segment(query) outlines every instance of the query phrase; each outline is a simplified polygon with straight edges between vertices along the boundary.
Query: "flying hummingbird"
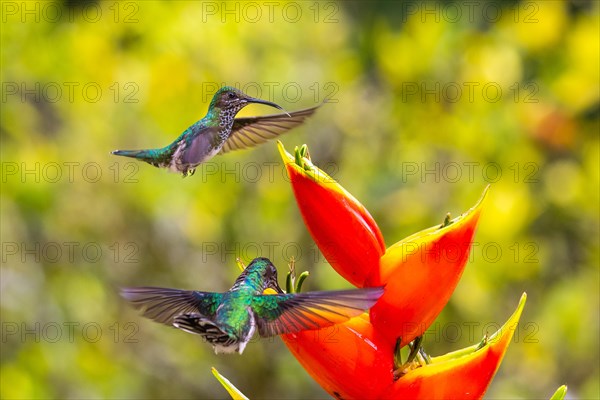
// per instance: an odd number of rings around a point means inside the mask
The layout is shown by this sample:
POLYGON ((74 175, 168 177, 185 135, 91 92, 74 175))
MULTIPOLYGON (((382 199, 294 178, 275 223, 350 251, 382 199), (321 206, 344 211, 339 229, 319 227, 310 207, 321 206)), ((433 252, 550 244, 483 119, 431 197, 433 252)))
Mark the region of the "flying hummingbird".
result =
POLYGON ((158 167, 167 168, 174 172, 182 173, 184 177, 193 174, 197 166, 218 154, 222 154, 234 150, 252 147, 275 137, 303 123, 305 119, 312 115, 319 106, 292 112, 256 117, 235 118, 236 114, 244 107, 251 103, 263 104, 283 110, 280 106, 272 102, 248 96, 236 88, 226 86, 219 89, 215 94, 210 104, 206 116, 189 127, 172 143, 162 148, 139 150, 115 150, 111 154, 135 158, 146 162, 158 167))
POLYGON ((215 353, 241 353, 258 328, 259 336, 264 337, 322 328, 343 322, 352 317, 360 314, 371 307, 383 293, 383 288, 312 292, 285 294, 277 283, 277 270, 268 258, 256 258, 246 268, 227 292, 218 293, 151 287, 127 288, 122 289, 121 294, 147 317, 155 321, 178 328, 187 332, 200 335, 214 347, 215 353), (277 294, 263 294, 267 288, 274 289, 277 294))

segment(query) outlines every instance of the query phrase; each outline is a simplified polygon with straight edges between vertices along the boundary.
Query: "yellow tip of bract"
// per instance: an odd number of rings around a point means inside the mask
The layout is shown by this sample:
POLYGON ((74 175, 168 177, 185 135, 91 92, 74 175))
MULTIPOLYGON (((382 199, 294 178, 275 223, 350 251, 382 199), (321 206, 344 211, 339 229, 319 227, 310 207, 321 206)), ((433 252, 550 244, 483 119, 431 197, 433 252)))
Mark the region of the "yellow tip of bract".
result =
POLYGON ((501 340, 509 333, 508 341, 510 341, 519 321, 527 299, 527 294, 524 292, 521 297, 517 308, 513 314, 505 324, 496 332, 489 339, 490 343, 501 340))
POLYGON ((216 378, 228 392, 232 399, 237 400, 250 400, 226 378, 219 373, 214 367, 211 367, 212 373, 216 378))
POLYGON ((281 157, 285 163, 289 162, 293 162, 294 159, 293 158, 285 149, 281 141, 278 140, 277 143, 278 150, 280 154, 281 157))
POLYGON ((274 289, 270 288, 266 288, 263 292, 263 295, 270 295, 277 294, 277 293, 274 289))
POLYGON ((561 385, 552 396, 550 399, 551 400, 562 400, 565 398, 567 391, 567 386, 565 385, 561 385))
POLYGON ((277 144, 280 155, 286 167, 290 179, 293 179, 292 173, 295 172, 300 175, 306 177, 324 187, 338 191, 344 196, 353 198, 348 192, 339 185, 339 183, 326 173, 311 163, 309 156, 298 156, 298 149, 303 146, 296 147, 295 154, 298 158, 286 151, 282 143, 278 140, 277 144))

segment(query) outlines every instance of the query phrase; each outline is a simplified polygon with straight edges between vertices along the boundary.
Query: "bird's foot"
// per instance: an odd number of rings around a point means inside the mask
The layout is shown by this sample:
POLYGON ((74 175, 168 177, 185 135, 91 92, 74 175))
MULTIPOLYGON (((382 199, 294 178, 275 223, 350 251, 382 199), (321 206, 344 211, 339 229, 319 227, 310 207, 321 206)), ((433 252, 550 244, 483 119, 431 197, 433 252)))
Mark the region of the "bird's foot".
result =
POLYGON ((182 177, 184 178, 189 176, 193 176, 195 172, 195 168, 191 168, 193 169, 184 169, 182 172, 182 177))

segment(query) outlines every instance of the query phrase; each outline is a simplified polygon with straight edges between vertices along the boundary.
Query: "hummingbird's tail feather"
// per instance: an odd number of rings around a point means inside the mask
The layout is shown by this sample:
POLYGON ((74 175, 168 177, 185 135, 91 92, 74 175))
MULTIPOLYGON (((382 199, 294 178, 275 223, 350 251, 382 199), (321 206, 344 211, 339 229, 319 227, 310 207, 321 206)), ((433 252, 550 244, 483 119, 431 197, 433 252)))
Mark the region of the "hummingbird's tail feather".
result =
POLYGON ((193 334, 199 334, 204 336, 209 335, 223 335, 225 334, 213 321, 198 313, 188 313, 179 315, 173 320, 173 325, 177 328, 193 334))
POLYGON ((146 155, 143 154, 145 150, 115 150, 110 153, 118 156, 122 156, 134 158, 142 158, 146 155))
POLYGON ((310 292, 295 294, 265 295, 255 297, 253 307, 257 314, 256 318, 260 335, 264 337, 307 330, 318 329, 341 323, 364 312, 374 305, 384 292, 382 287, 362 289, 335 291, 310 292))
POLYGON ((241 352, 239 349, 239 340, 236 338, 231 336, 220 328, 219 326, 210 319, 200 314, 194 313, 180 314, 174 319, 173 326, 189 333, 200 335, 213 345, 216 353, 222 352, 229 353, 237 351, 241 352))
POLYGON ((114 155, 121 156, 138 159, 139 160, 144 161, 154 166, 158 167, 165 166, 165 164, 168 160, 168 156, 163 149, 146 149, 144 150, 115 150, 110 153, 114 155))

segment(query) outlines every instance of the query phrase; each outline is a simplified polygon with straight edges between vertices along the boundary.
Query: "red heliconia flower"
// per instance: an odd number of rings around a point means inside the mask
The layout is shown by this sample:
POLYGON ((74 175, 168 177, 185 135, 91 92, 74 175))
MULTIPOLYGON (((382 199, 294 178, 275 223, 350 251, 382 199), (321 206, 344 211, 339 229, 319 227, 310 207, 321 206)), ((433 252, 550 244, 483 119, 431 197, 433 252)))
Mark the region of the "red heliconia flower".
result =
POLYGON ((282 144, 278 143, 280 153, 285 163, 300 211, 307 227, 318 247, 335 270, 352 284, 359 287, 386 286, 385 293, 371 310, 371 320, 378 332, 394 344, 400 338, 402 347, 423 333, 433 322, 447 303, 461 276, 467 261, 474 233, 480 214, 485 194, 476 206, 460 217, 445 221, 443 225, 430 228, 408 237, 385 250, 382 234, 365 207, 332 178, 311 163, 306 146, 296 149, 294 157, 286 152, 282 144))
POLYGON ((331 266, 343 277, 357 287, 363 287, 367 279, 378 267, 380 257, 385 253, 385 244, 380 230, 366 208, 332 178, 311 163, 305 146, 296 150, 296 158, 288 154, 279 141, 278 147, 287 169, 298 205, 306 225, 313 239, 331 266))
MULTIPOLYGON (((429 364, 398 372, 395 357, 397 349, 409 343, 425 332, 447 303, 459 280, 466 264, 487 189, 479 202, 466 213, 454 219, 447 217, 443 224, 419 232, 395 244, 386 250, 381 232, 365 207, 334 180, 311 163, 306 146, 296 149, 294 157, 287 153, 279 142, 279 149, 286 166, 298 205, 306 225, 318 247, 337 272, 357 287, 385 286, 384 294, 369 313, 324 330, 303 332, 283 336, 284 342, 305 368, 332 396, 340 398, 477 398, 482 396, 495 373, 512 335, 502 330, 479 348, 471 348, 432 359, 429 364)), ((524 298, 512 320, 516 324, 524 303, 524 298)))

